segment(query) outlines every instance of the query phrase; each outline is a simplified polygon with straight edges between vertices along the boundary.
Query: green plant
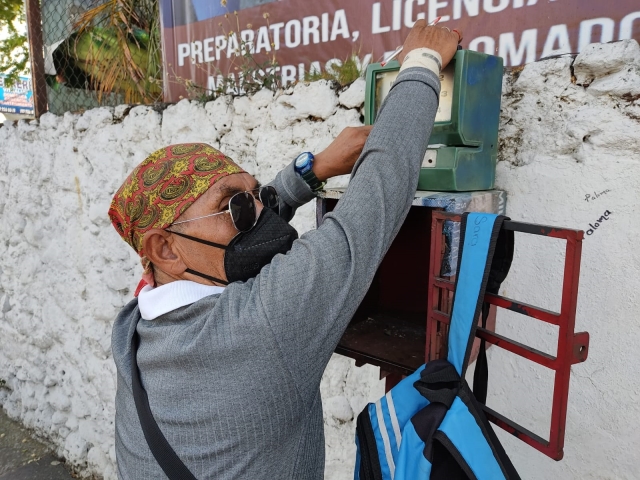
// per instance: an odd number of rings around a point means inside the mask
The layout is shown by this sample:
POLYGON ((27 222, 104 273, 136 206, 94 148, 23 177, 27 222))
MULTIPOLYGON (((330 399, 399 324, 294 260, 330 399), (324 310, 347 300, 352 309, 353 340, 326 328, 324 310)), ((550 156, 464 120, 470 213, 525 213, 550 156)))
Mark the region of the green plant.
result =
POLYGON ((353 53, 342 62, 337 61, 331 64, 329 69, 320 72, 316 71, 310 71, 305 76, 305 81, 315 81, 323 79, 337 82, 342 87, 349 85, 359 78, 363 76, 364 70, 362 67, 362 63, 357 54, 353 53))
POLYGON ((4 81, 7 86, 13 85, 18 79, 20 74, 26 70, 29 59, 29 51, 26 33, 21 35, 16 24, 24 23, 25 19, 24 6, 23 0, 0 0, 0 30, 6 29, 9 37, 0 42, 0 71, 6 75, 4 81))
POLYGON ((99 100, 104 94, 117 93, 123 94, 125 103, 151 103, 161 99, 162 91, 162 75, 158 0, 110 0, 85 12, 76 23, 76 32, 67 39, 62 47, 62 53, 74 69, 78 69, 86 76, 89 87, 97 91, 99 100))

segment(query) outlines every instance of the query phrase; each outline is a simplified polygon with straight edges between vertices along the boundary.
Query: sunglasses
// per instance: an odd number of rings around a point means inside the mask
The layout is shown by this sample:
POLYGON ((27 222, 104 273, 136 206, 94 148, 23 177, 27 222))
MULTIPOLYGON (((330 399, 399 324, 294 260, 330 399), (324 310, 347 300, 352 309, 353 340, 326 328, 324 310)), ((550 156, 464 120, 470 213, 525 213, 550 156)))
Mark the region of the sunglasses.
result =
POLYGON ((256 206, 255 202, 256 198, 262 203, 264 207, 273 210, 277 215, 279 212, 279 197, 276 190, 273 186, 265 186, 251 191, 240 192, 232 196, 225 210, 220 212, 172 223, 170 226, 177 225, 201 219, 229 213, 236 229, 241 232, 246 232, 252 229, 257 222, 258 218, 256 206))

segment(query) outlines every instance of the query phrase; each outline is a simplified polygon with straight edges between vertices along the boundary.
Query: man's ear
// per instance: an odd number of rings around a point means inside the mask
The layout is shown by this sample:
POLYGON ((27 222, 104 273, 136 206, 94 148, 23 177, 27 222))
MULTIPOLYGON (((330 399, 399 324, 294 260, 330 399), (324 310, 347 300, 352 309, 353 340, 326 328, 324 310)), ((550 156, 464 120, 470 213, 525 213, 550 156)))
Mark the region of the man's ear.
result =
POLYGON ((178 275, 183 274, 187 267, 183 262, 175 247, 171 234, 165 230, 159 229, 151 229, 144 234, 143 241, 143 248, 146 256, 155 267, 168 274, 173 275, 178 275))

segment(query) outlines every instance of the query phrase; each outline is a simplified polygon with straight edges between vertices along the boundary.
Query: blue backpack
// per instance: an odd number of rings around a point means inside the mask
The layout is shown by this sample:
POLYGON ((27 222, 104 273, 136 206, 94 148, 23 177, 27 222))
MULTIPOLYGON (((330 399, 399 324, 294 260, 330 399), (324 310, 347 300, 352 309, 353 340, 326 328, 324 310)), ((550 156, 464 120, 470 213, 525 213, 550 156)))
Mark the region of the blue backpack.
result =
POLYGON ((520 480, 519 476, 485 416, 481 404, 486 402, 488 374, 484 341, 482 341, 475 372, 473 393, 464 379, 480 313, 484 326, 490 308, 483 301, 485 292, 497 294, 501 283, 506 278, 513 256, 513 232, 500 229, 506 217, 483 213, 469 213, 462 216, 458 269, 449 331, 447 359, 431 361, 403 380, 378 401, 368 405, 358 417, 356 433, 357 454, 354 480, 476 480, 520 480))

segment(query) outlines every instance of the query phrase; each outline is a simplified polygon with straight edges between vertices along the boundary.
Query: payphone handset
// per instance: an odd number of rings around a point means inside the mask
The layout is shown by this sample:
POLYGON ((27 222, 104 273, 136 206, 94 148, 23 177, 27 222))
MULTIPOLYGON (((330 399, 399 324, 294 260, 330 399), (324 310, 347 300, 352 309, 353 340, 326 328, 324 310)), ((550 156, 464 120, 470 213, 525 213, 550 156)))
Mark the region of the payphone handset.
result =
MULTIPOLYGON (((459 50, 449 64, 440 74, 441 88, 439 106, 429 143, 420 174, 418 189, 432 191, 465 191, 488 190, 494 187, 498 145, 498 137, 503 71, 503 60, 499 57, 467 50, 459 50)), ((400 65, 396 60, 383 66, 375 64, 368 66, 365 104, 365 124, 371 125, 399 73, 400 65)))

